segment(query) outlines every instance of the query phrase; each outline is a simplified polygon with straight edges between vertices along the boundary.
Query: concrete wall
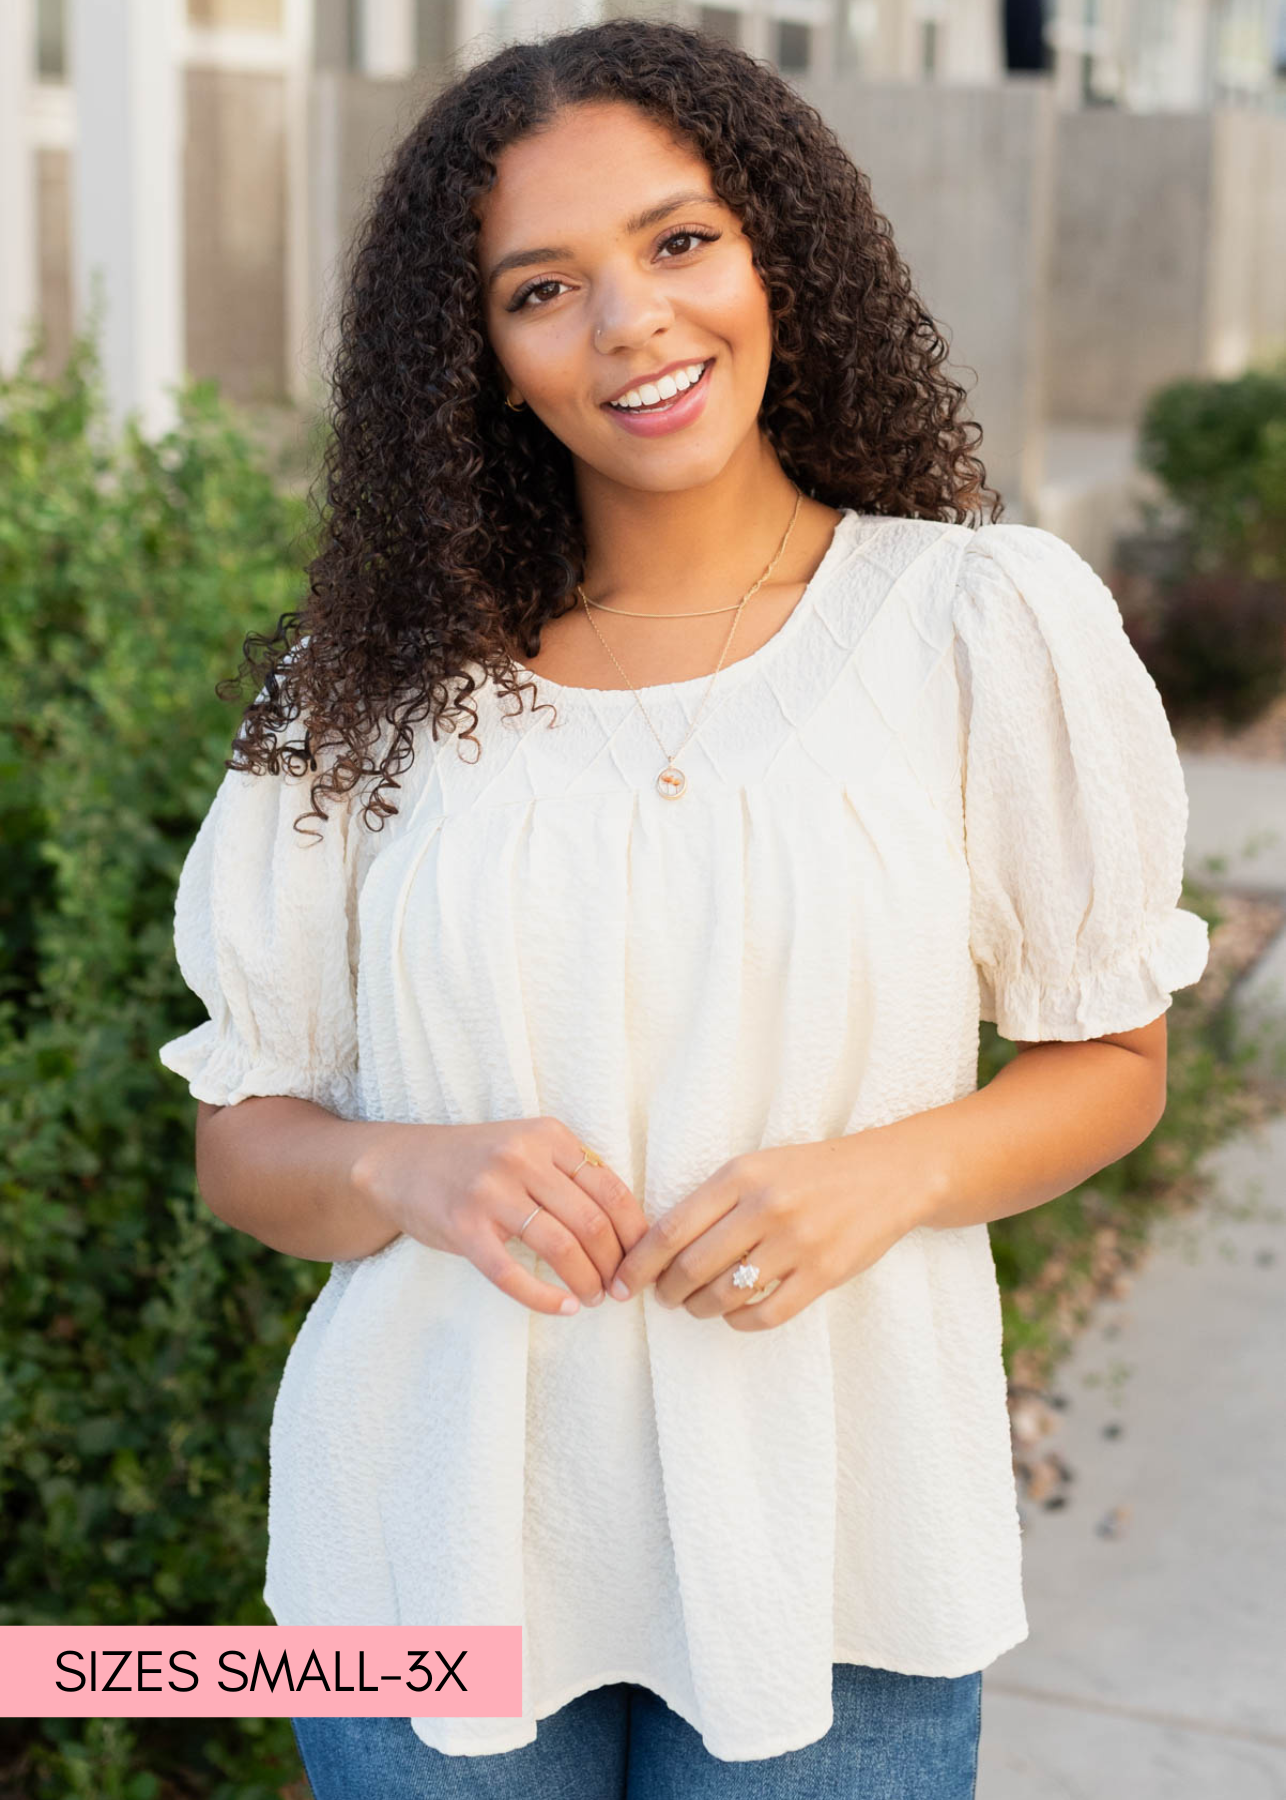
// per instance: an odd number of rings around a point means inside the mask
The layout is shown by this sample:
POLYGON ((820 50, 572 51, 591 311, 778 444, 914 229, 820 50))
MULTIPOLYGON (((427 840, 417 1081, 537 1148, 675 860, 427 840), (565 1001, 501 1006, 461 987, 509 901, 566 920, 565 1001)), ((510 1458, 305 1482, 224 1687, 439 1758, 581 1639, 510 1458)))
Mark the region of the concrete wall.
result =
POLYGON ((1058 116, 1048 388, 1053 413, 1061 419, 1125 423, 1135 419, 1143 397, 1161 382, 1198 369, 1201 360, 1210 169, 1209 137, 1200 118, 1174 114, 1134 115, 1096 109, 1058 116))
POLYGON ((978 87, 849 82, 799 85, 870 179, 876 206, 889 218, 899 250, 912 272, 917 290, 951 349, 946 371, 970 393, 966 412, 984 426, 980 451, 990 483, 1005 496, 1008 516, 1015 521, 1033 517, 1042 476, 1042 431, 1046 414, 1044 333, 1049 275, 1055 114, 1050 84, 1042 79, 1015 78, 998 86, 978 87))
POLYGON ((1215 375, 1236 374, 1249 363, 1286 350, 1286 116, 1229 108, 1210 115, 1212 155, 1211 214, 1205 330, 1205 367, 1215 375))
POLYGON ((187 127, 184 161, 184 242, 186 305, 186 361, 193 374, 217 379, 232 398, 245 401, 278 398, 285 392, 285 235, 286 227, 284 82, 278 74, 199 67, 185 71, 187 127))
POLYGON ((1232 375, 1286 342, 1286 118, 1248 111, 1141 115, 1098 109, 1058 115, 1048 389, 1054 417, 1097 424, 1132 424, 1155 387, 1187 375, 1232 375))

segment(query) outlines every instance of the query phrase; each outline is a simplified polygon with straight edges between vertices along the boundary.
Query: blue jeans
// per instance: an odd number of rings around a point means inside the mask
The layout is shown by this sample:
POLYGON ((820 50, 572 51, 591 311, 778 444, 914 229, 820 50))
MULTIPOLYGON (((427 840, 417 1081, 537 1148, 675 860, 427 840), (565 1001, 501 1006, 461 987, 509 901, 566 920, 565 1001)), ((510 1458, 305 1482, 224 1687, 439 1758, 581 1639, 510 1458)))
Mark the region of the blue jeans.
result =
POLYGON ((537 1723, 537 1740, 509 1752, 463 1756, 442 1754, 416 1738, 408 1718, 297 1718, 291 1722, 315 1800, 734 1800, 974 1800, 981 1721, 982 1671, 954 1677, 917 1676, 843 1663, 833 1666, 833 1726, 822 1738, 799 1749, 764 1759, 730 1762, 709 1755, 698 1733, 647 1688, 625 1681, 594 1688, 537 1723))

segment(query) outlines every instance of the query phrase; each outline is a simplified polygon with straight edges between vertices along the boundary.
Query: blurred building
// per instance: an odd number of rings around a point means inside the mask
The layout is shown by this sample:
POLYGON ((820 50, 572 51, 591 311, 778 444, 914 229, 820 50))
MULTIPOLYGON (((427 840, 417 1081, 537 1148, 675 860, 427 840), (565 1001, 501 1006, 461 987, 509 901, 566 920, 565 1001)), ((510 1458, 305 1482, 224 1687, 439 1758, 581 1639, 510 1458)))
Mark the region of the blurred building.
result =
POLYGON ((1050 435, 1060 429, 1121 435, 1152 385, 1183 373, 1232 372, 1286 340, 1286 0, 751 0, 743 6, 624 0, 4 0, 0 7, 0 363, 12 363, 38 320, 54 368, 97 296, 110 402, 158 429, 169 420, 171 386, 185 371, 214 378, 239 401, 318 399, 340 258, 383 157, 443 79, 504 43, 606 15, 654 12, 727 37, 776 66, 821 108, 870 177, 926 300, 976 379, 997 481, 1020 516, 1046 511, 1050 435))

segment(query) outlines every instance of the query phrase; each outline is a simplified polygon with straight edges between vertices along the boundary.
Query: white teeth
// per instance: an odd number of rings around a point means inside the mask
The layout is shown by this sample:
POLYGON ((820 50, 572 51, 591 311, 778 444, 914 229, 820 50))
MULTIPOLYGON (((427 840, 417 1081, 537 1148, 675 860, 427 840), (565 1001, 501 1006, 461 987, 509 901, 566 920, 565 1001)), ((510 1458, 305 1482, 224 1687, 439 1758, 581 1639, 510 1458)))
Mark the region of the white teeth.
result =
POLYGON ((628 410, 654 407, 694 384, 708 365, 704 363, 696 363, 662 377, 656 384, 646 383, 639 388, 630 390, 624 395, 608 404, 619 409, 628 410))

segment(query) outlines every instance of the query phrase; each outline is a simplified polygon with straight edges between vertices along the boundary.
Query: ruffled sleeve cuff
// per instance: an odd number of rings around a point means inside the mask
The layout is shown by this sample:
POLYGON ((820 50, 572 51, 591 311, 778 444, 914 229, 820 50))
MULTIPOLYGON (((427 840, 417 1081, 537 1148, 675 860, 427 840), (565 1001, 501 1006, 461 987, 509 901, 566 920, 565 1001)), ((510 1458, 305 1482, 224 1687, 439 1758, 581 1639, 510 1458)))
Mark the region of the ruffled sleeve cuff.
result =
POLYGON ((1019 969, 1002 975, 978 965, 981 1017, 996 1024, 999 1034, 1012 1041, 1087 1040, 1140 1028, 1170 1008, 1173 990, 1195 984, 1206 968, 1209 952, 1208 922, 1188 909, 1173 908, 1141 946, 1131 946, 1103 967, 1055 984, 1045 983, 1028 970, 1019 969))
POLYGON ((189 1032, 164 1044, 157 1053, 162 1065, 188 1082, 192 1098, 218 1106, 233 1105, 252 1096, 290 1096, 308 1100, 342 1117, 360 1116, 358 1071, 351 1067, 310 1067, 253 1057, 236 1035, 220 1030, 216 1022, 208 1019, 189 1032))

